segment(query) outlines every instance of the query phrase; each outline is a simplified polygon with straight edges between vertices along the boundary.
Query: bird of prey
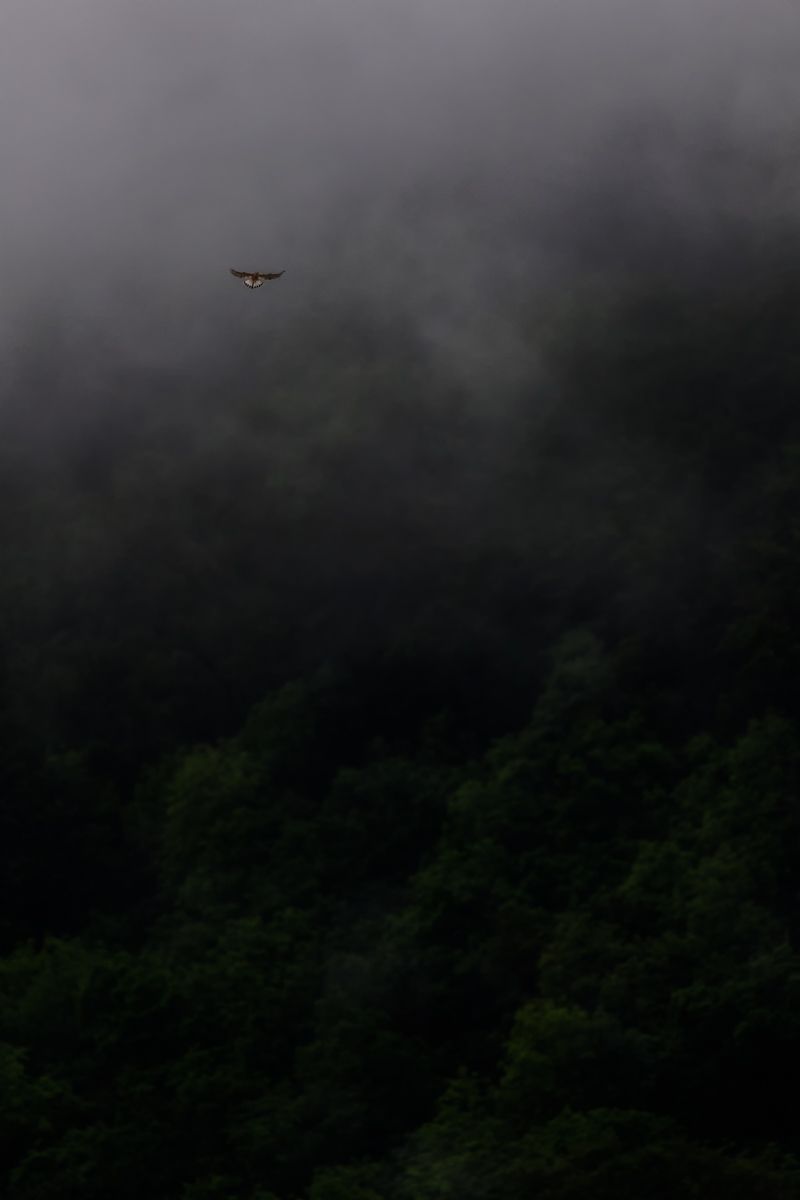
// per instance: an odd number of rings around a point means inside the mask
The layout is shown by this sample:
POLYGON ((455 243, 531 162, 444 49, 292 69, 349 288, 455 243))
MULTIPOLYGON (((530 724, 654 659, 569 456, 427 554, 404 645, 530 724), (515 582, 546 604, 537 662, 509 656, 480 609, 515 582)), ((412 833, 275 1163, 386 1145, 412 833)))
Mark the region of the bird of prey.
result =
POLYGON ((286 272, 283 271, 275 273, 249 272, 242 272, 231 268, 231 274, 243 280, 244 285, 252 289, 262 286, 263 282, 278 279, 286 272))

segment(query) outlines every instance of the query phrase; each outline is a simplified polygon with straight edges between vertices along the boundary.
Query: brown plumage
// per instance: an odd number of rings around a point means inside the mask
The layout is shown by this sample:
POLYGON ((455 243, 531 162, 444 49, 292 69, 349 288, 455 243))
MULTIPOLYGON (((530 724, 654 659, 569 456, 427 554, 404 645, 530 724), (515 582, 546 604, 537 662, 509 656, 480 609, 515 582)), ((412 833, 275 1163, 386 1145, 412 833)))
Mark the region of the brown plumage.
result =
POLYGON ((264 281, 270 281, 280 278, 285 272, 283 271, 275 273, 249 272, 242 272, 231 268, 230 270, 232 275, 243 280, 244 284, 251 289, 261 287, 264 281))

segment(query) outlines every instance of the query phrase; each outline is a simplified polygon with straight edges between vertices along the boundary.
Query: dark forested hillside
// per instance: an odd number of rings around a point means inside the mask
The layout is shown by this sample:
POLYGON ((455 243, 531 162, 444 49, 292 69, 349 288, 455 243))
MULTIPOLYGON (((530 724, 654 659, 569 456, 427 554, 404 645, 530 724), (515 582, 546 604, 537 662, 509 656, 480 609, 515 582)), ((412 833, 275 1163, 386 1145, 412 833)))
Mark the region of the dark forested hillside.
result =
POLYGON ((751 236, 735 261, 721 254, 701 271, 647 268, 513 302, 502 315, 523 353, 513 371, 461 378, 410 321, 348 302, 285 318, 267 346, 245 333, 210 368, 184 374, 118 362, 112 348, 85 351, 44 325, 19 346, 0 421, 0 856, 0 1134, 4 1196, 25 1200, 619 1200, 624 1197, 786 1200, 800 1196, 800 1131, 783 1087, 800 1068, 800 741, 798 600, 800 579, 800 266, 788 240, 782 255, 751 236))

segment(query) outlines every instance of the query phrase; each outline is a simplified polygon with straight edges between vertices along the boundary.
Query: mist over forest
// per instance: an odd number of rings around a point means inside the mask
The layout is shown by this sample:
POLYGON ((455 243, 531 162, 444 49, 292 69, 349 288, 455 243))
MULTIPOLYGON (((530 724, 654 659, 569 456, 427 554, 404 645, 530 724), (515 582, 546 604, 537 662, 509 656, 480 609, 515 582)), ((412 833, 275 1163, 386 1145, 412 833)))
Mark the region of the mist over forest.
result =
POLYGON ((800 1067, 800 892, 798 888, 800 489, 799 12, 784 0, 292 0, 5 1, 0 26, 0 794, 0 1177, 8 1200, 614 1200, 623 1196, 800 1199, 800 1133, 781 1086, 800 1067), (286 272, 251 292, 230 269, 286 272))

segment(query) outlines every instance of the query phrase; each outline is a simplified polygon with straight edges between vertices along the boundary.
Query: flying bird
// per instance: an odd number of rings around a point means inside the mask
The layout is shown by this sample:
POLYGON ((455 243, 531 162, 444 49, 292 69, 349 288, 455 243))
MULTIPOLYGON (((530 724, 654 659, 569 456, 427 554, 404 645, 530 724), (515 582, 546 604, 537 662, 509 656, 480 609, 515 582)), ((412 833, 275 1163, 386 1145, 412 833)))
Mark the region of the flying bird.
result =
POLYGON ((262 286, 263 282, 278 279, 286 272, 283 271, 275 273, 249 272, 242 272, 231 268, 231 274, 238 278, 242 279, 245 285, 252 289, 262 286))

